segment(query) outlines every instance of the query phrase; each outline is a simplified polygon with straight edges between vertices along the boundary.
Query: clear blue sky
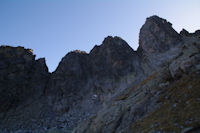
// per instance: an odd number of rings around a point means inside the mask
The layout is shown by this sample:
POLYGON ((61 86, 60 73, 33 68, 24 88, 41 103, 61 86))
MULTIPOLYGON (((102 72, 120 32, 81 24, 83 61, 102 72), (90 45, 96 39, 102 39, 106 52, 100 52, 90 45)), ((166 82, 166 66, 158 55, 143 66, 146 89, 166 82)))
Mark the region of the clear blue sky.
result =
POLYGON ((77 49, 83 50, 89 52, 95 44, 100 44, 106 36, 110 35, 115 36, 119 36, 126 40, 133 49, 137 49, 138 45, 138 36, 140 28, 144 24, 146 17, 148 17, 155 14, 166 19, 172 23, 174 28, 179 32, 183 28, 191 32, 200 29, 200 0, 0 0, 0 44, 15 46, 21 45, 27 48, 32 48, 37 56, 36 58, 45 57, 50 71, 54 71, 62 57, 68 52, 77 49))

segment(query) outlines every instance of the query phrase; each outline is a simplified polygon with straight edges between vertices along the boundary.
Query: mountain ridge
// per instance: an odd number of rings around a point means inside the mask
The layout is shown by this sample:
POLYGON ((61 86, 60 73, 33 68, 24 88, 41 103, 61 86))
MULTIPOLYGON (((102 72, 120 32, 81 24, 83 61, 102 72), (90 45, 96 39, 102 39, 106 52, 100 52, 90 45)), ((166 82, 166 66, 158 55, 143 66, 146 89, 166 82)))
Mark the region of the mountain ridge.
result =
MULTIPOLYGON (((162 106, 162 103, 157 102, 163 92, 165 94, 166 89, 186 76, 194 73, 198 76, 192 76, 198 78, 200 55, 199 29, 194 33, 190 33, 183 29, 179 35, 172 27, 172 24, 166 20, 154 15, 146 19, 145 23, 140 30, 139 41, 139 46, 136 52, 128 44, 128 43, 119 37, 113 37, 109 36, 105 38, 101 45, 95 45, 93 49, 88 53, 78 50, 72 51, 66 54, 62 59, 54 72, 49 73, 44 58, 36 60, 32 50, 21 47, 0 46, 0 51, 0 102, 1 106, 0 111, 0 117, 3 121, 0 122, 0 132, 22 132, 41 133, 62 132, 66 133, 70 132, 79 133, 86 132, 90 133, 111 132, 137 132, 130 125, 135 123, 139 123, 138 119, 142 119, 162 106)), ((180 131, 180 127, 175 130, 180 131)), ((195 122, 198 126, 199 121, 195 122)), ((146 130, 151 131, 147 128, 146 130)))

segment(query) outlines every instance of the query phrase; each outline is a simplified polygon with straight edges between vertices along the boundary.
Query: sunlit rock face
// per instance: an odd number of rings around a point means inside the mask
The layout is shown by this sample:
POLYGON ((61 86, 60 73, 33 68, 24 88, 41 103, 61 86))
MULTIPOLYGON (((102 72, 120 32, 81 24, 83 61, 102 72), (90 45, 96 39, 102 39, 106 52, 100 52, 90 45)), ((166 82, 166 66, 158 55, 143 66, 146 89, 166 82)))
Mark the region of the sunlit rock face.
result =
POLYGON ((200 46, 199 29, 194 33, 190 33, 184 30, 179 34, 173 29, 171 23, 157 16, 150 16, 140 30, 139 41, 139 47, 136 52, 122 38, 109 36, 104 39, 101 45, 95 45, 93 49, 88 53, 78 50, 70 52, 63 57, 55 71, 50 74, 46 66, 44 58, 36 60, 32 50, 21 47, 0 46, 0 121, 0 132, 7 133, 13 132, 16 133, 51 133, 55 132, 62 133, 109 133, 114 132, 118 133, 143 132, 161 132, 159 131, 181 132, 198 130, 200 105, 199 104, 199 93, 190 93, 193 92, 198 92, 200 67, 200 46), (163 111, 167 115, 161 115, 163 111), (184 118, 180 115, 176 114, 184 114, 184 118), (188 103, 184 106, 182 103, 188 103))
POLYGON ((178 44, 179 41, 180 43, 181 37, 172 27, 172 24, 166 20, 158 17, 159 16, 152 16, 148 18, 147 18, 145 23, 142 27, 140 31, 139 40, 139 46, 138 50, 148 55, 149 54, 164 52, 166 52, 166 50, 168 50, 178 44))
POLYGON ((172 59, 178 55, 181 51, 182 44, 183 40, 182 36, 177 33, 172 27, 172 24, 166 20, 157 16, 152 16, 148 18, 147 18, 145 22, 145 23, 140 30, 139 37, 139 46, 137 50, 137 52, 141 59, 141 67, 142 67, 145 74, 147 75, 154 71, 167 62, 165 61, 172 59))

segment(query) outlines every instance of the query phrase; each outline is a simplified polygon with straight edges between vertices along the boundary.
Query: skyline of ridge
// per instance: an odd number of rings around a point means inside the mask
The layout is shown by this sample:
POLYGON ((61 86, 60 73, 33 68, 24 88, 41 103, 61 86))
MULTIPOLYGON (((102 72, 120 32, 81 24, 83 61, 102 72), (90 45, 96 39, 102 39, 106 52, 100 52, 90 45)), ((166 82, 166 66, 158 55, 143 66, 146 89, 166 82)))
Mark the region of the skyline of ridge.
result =
POLYGON ((138 47, 139 31, 141 27, 144 23, 146 18, 153 15, 157 15, 162 18, 166 19, 173 24, 173 27, 178 33, 183 27, 190 32, 193 32, 200 27, 200 19, 198 13, 200 10, 200 3, 198 0, 186 1, 187 0, 179 1, 181 0, 174 1, 170 0, 166 2, 158 2, 154 0, 150 2, 138 1, 133 2, 128 0, 125 2, 115 1, 111 0, 98 2, 89 0, 84 2, 78 1, 62 1, 57 2, 53 0, 46 2, 48 1, 6 1, 2 0, 0 3, 0 20, 1 18, 0 25, 1 30, 0 33, 1 38, 0 41, 0 45, 4 44, 12 46, 18 46, 18 45, 33 49, 38 58, 45 57, 50 71, 54 71, 62 57, 67 53, 76 49, 86 51, 87 53, 92 49, 94 45, 100 45, 104 38, 110 35, 113 36, 118 36, 125 40, 135 51, 138 47))

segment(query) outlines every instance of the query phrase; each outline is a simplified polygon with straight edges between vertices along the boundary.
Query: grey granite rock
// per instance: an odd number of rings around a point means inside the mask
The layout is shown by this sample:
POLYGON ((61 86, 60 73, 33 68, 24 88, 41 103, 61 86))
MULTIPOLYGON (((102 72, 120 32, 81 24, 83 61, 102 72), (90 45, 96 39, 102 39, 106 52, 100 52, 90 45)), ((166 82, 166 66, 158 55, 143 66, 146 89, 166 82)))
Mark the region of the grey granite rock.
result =
POLYGON ((8 110, 12 108, 16 108, 21 103, 26 101, 31 98, 37 98, 43 94, 49 75, 47 65, 46 67, 45 60, 43 59, 35 60, 35 55, 33 55, 32 50, 28 49, 24 49, 23 47, 17 47, 1 46, 0 49, 0 81, 0 106, 1 104, 0 112, 8 111, 8 110))
MULTIPOLYGON (((122 38, 109 36, 105 38, 101 45, 95 45, 93 49, 88 53, 77 50, 70 52, 63 57, 56 70, 50 74, 46 65, 44 58, 36 60, 32 50, 21 47, 0 46, 0 106, 0 131, 8 133, 15 132, 45 133, 47 132, 80 133, 104 133, 115 132, 119 133, 126 132, 133 132, 130 129, 132 124, 146 117, 161 107, 163 103, 160 98, 174 82, 178 81, 179 79, 192 73, 199 73, 200 52, 199 30, 194 33, 188 33, 185 29, 179 34, 172 28, 172 24, 157 16, 150 16, 140 30, 139 41, 139 48, 135 52, 122 38)), ((172 106, 175 102, 178 109, 179 105, 177 101, 171 102, 170 95, 164 96, 172 106)), ((161 123, 154 123, 151 128, 155 126, 159 127, 161 123)), ((194 88, 190 86, 190 91, 194 88)), ((163 131, 155 129, 154 131, 163 131)))
POLYGON ((52 73, 48 85, 47 93, 49 101, 49 103, 53 108, 55 112, 59 114, 63 117, 67 119, 70 128, 76 126, 78 122, 88 118, 93 115, 102 107, 103 103, 122 89, 129 85, 134 79, 137 75, 141 74, 142 72, 139 66, 139 59, 137 54, 125 41, 118 37, 113 37, 109 36, 105 38, 101 45, 94 47, 89 54, 79 51, 73 51, 67 54, 62 60, 57 68, 55 72, 52 73))
POLYGON ((142 27, 140 31, 139 40, 139 46, 138 51, 144 53, 142 54, 148 55, 150 54, 164 52, 168 50, 178 44, 181 40, 181 36, 172 28, 172 24, 166 20, 161 18, 157 16, 152 16, 148 18, 147 18, 145 23, 142 27))

